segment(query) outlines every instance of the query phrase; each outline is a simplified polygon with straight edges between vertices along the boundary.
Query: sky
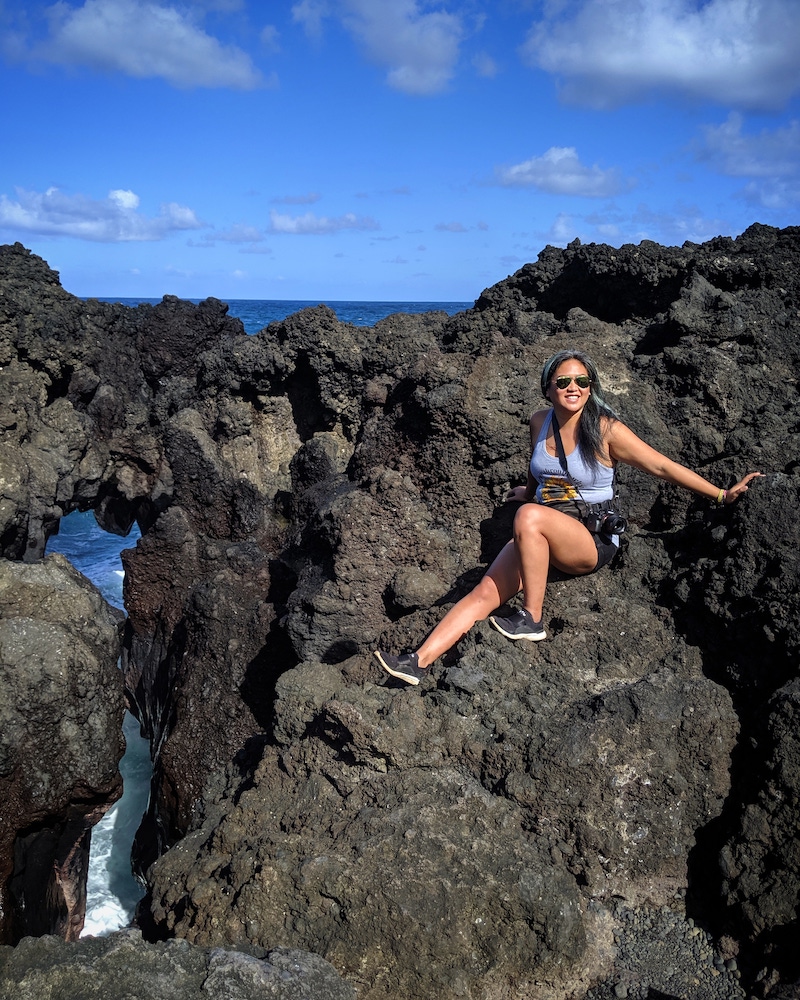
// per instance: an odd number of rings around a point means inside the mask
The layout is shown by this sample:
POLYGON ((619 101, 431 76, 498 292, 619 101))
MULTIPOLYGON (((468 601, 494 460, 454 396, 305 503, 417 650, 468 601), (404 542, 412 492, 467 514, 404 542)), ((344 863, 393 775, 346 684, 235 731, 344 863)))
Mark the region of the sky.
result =
POLYGON ((552 245, 654 241, 671 246, 738 234, 755 222, 781 227, 800 223, 800 0, 135 0, 0 0, 0 243, 20 242, 58 270, 64 289, 81 296, 261 299, 468 302, 552 245))

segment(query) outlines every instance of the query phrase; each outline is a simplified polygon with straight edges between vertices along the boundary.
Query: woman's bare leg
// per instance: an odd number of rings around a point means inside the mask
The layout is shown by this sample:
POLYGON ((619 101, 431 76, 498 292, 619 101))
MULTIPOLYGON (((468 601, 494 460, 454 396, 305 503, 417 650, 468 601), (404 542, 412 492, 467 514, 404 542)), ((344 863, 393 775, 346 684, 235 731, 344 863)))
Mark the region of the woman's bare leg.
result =
POLYGON ((524 590, 524 605, 537 622, 541 619, 548 572, 551 565, 562 571, 579 575, 591 572, 597 564, 597 550, 592 536, 581 522, 563 513, 538 504, 525 504, 517 513, 514 523, 514 539, 505 545, 475 588, 450 609, 417 650, 419 666, 426 667, 450 648, 481 620, 520 591, 524 590))
POLYGON ((417 650, 420 667, 426 667, 450 648, 470 630, 476 622, 485 619, 492 611, 519 592, 522 585, 519 561, 514 540, 505 545, 474 589, 450 609, 417 650))
POLYGON ((537 504, 527 504, 518 510, 514 522, 514 539, 519 557, 524 606, 537 622, 541 620, 548 574, 550 566, 574 575, 581 575, 591 572, 597 564, 597 549, 592 535, 581 522, 559 511, 537 504))

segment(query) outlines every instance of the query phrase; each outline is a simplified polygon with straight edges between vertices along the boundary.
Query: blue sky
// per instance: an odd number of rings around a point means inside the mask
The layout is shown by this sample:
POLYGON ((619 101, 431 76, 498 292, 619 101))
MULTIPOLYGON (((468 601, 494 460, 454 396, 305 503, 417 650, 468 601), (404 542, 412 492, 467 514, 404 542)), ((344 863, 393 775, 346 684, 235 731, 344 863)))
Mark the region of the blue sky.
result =
POLYGON ((336 300, 469 301, 553 244, 603 242, 616 246, 648 239, 670 245, 739 233, 754 221, 781 227, 800 223, 800 0, 310 0, 59 0, 0 0, 0 242, 20 241, 60 272, 63 287, 77 295, 336 300))

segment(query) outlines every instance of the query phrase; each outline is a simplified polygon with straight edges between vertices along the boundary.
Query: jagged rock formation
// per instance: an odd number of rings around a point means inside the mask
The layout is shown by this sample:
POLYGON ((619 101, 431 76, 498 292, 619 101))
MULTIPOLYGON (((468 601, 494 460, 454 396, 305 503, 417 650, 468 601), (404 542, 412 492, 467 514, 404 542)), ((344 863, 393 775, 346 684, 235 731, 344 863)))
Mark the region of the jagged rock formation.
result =
POLYGON ((268 996, 272 1000, 354 1000, 355 993, 324 960, 308 953, 283 949, 257 953, 196 948, 181 940, 147 945, 138 932, 129 930, 100 938, 89 938, 69 946, 54 937, 27 938, 15 949, 0 947, 0 1000, 40 1000, 44 997, 75 997, 81 1000, 198 1000, 201 996, 219 1000, 259 1000, 268 996))
POLYGON ((68 940, 76 940, 83 926, 90 831, 122 792, 118 763, 122 753, 123 681, 117 666, 120 644, 117 619, 100 595, 61 555, 54 555, 36 565, 0 560, 0 855, 0 940, 7 941, 34 934, 58 934, 68 940))
POLYGON ((126 626, 123 660, 128 696, 155 750, 154 795, 136 850, 151 891, 141 924, 151 936, 179 936, 204 946, 308 949, 328 958, 363 997, 602 997, 611 988, 711 997, 737 995, 739 970, 762 995, 799 976, 790 942, 797 928, 800 876, 793 846, 798 804, 793 725, 797 678, 800 557, 796 399, 799 358, 800 230, 754 226, 740 237, 701 245, 550 248, 459 315, 393 316, 369 329, 343 324, 325 307, 304 311, 249 338, 215 299, 196 307, 171 299, 135 310, 73 299, 47 267, 18 245, 0 249, 0 377, 4 383, 1 546, 6 560, 36 562, 63 512, 94 507, 103 526, 123 533, 137 520, 144 537, 126 556, 126 626), (721 509, 631 470, 622 472, 622 494, 633 525, 629 544, 611 569, 583 580, 554 580, 544 609, 551 641, 523 651, 479 625, 416 692, 398 688, 379 673, 368 654, 378 641, 398 649, 419 640, 507 538, 513 512, 499 500, 525 474, 527 416, 538 404, 538 374, 547 355, 575 344, 597 360, 607 397, 626 422, 656 447, 722 484, 756 468, 767 473, 735 507, 721 509), (697 920, 716 935, 718 967, 673 962, 670 975, 633 943, 656 931, 655 915, 690 948, 697 920))

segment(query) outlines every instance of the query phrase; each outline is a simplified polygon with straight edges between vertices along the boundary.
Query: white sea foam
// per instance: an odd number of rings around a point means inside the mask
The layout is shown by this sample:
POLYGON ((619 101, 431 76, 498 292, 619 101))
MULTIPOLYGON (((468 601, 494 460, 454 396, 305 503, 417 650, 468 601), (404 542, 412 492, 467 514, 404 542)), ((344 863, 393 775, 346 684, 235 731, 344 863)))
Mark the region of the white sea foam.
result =
POLYGON ((119 811, 116 804, 93 830, 87 891, 86 916, 82 936, 101 936, 128 925, 134 916, 130 901, 124 903, 110 888, 112 882, 111 869, 113 834, 119 811))
MULTIPOLYGON (((134 835, 146 807, 151 771, 148 743, 140 737, 138 722, 126 711, 123 726, 127 750, 120 764, 124 790, 122 797, 92 831, 87 888, 87 907, 83 935, 101 935, 122 928, 130 923, 143 890, 131 871, 130 856, 134 835)), ((120 567, 120 550, 135 545, 140 533, 135 526, 125 539, 101 530, 91 512, 76 512, 62 519, 59 534, 49 540, 47 552, 60 551, 95 584, 108 602, 122 609, 122 586, 124 572, 120 567)))
POLYGON ((123 796, 92 831, 88 878, 86 915, 83 935, 101 936, 126 926, 131 922, 138 902, 143 894, 143 889, 132 873, 130 859, 131 847, 135 833, 146 807, 151 769, 148 742, 140 737, 138 723, 127 711, 123 726, 127 748, 120 765, 124 786, 123 796))

